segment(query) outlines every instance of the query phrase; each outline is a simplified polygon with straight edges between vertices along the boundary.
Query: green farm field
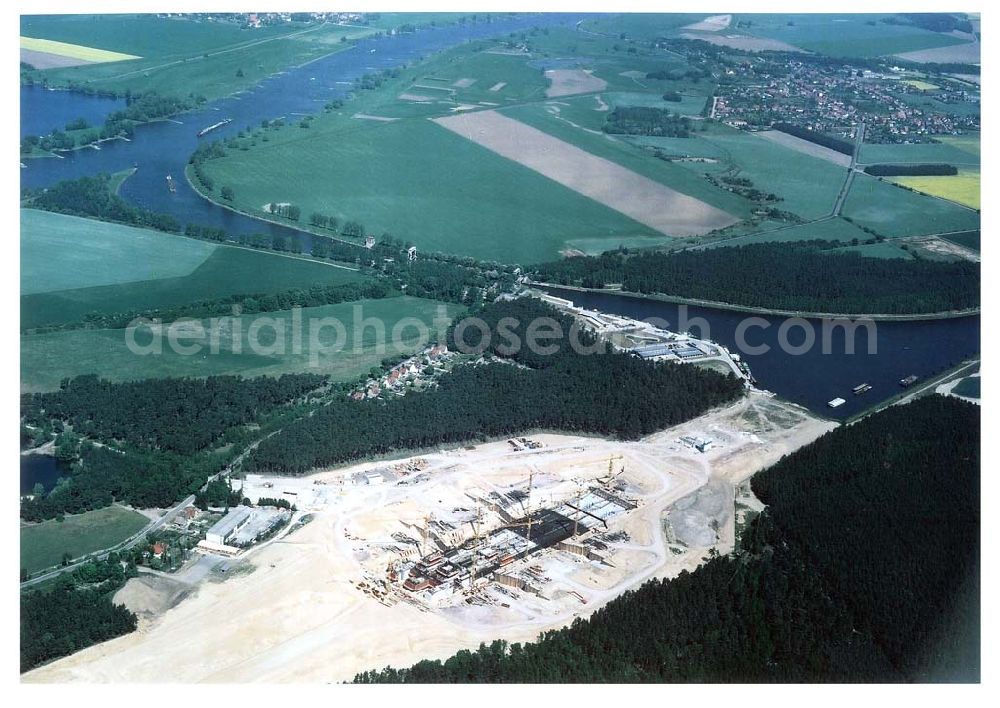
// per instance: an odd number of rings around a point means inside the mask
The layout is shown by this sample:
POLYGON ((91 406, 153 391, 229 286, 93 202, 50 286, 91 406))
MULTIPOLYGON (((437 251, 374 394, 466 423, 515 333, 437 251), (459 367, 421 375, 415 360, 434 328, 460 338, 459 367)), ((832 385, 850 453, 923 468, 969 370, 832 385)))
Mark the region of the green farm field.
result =
POLYGON ((22 525, 20 531, 20 566, 31 573, 59 564, 66 552, 75 558, 115 545, 141 530, 149 523, 149 519, 136 511, 117 505, 111 506, 65 517, 63 521, 51 520, 33 524, 22 525))
POLYGON ((324 262, 233 246, 210 244, 180 236, 64 216, 72 221, 73 227, 49 232, 49 249, 31 248, 22 252, 22 273, 33 274, 28 283, 40 283, 21 296, 21 328, 26 329, 47 325, 77 322, 90 312, 111 313, 153 309, 238 294, 262 294, 315 285, 333 285, 364 281, 369 279, 356 271, 324 262), (97 264, 84 274, 77 274, 77 253, 99 251, 131 232, 138 232, 141 237, 152 232, 153 238, 123 250, 131 260, 120 267, 131 270, 127 282, 114 282, 118 272, 117 260, 109 258, 103 269, 97 264), (173 276, 171 259, 185 262, 186 274, 173 276), (84 281, 103 282, 111 284, 71 287, 84 281), (205 246, 209 249, 198 264, 191 254, 200 254, 205 246), (146 280, 138 279, 144 273, 148 274, 146 280))
MULTIPOLYGON (((63 378, 92 372, 115 382, 148 378, 237 374, 246 376, 277 375, 292 372, 322 373, 337 381, 354 380, 389 356, 411 350, 419 344, 420 333, 410 318, 420 320, 432 337, 444 334, 433 326, 440 315, 450 320, 465 308, 432 300, 403 296, 376 300, 368 300, 302 309, 301 351, 296 352, 293 337, 292 312, 285 311, 231 318, 220 329, 218 352, 212 354, 207 337, 181 338, 182 344, 202 344, 201 351, 191 355, 182 355, 173 350, 164 336, 160 353, 136 355, 127 346, 125 330, 74 330, 21 336, 21 391, 43 391, 56 389, 63 378), (409 321, 395 345, 389 337, 380 349, 376 321, 389 335, 401 321, 409 321), (340 351, 324 353, 317 348, 316 362, 310 360, 311 331, 322 347, 344 344, 340 351), (341 335, 334 326, 310 328, 310 318, 334 318, 345 327, 341 335), (281 330, 285 336, 279 341, 276 332, 281 330)), ((148 328, 135 332, 135 342, 141 346, 151 345, 154 339, 148 328)), ((206 320, 201 325, 208 331, 211 324, 206 320)))
POLYGON ((927 163, 945 163, 960 166, 980 166, 980 138, 978 132, 961 136, 937 136, 938 143, 896 144, 862 144, 859 162, 863 164, 875 164, 879 163, 898 164, 927 163))
POLYGON ((217 248, 216 244, 171 236, 162 232, 109 223, 85 218, 30 209, 22 209, 20 213, 21 273, 21 295, 185 276, 192 272, 208 259, 217 248))
POLYGON ((884 14, 748 14, 734 15, 733 22, 751 23, 741 31, 757 36, 779 40, 806 50, 832 56, 857 57, 871 57, 960 44, 966 40, 905 24, 888 24, 881 21, 889 16, 884 14))
POLYGON ((864 174, 857 174, 844 205, 843 214, 862 226, 867 226, 887 238, 920 235, 979 229, 980 221, 979 213, 948 201, 916 193, 864 174))
POLYGON ((135 15, 77 15, 73 16, 25 16, 21 18, 21 35, 54 40, 136 55, 142 58, 122 62, 50 69, 38 73, 52 85, 63 85, 73 82, 101 90, 157 92, 177 96, 199 95, 212 99, 249 88, 269 75, 351 46, 341 38, 357 38, 373 33, 376 29, 327 25, 306 25, 295 23, 249 30, 227 22, 135 15))
POLYGON ((218 185, 232 186, 236 194, 235 206, 244 211, 259 211, 269 202, 289 202, 300 206, 303 215, 318 212, 363 222, 368 230, 412 241, 420 250, 446 252, 508 262, 532 262, 555 258, 568 239, 586 237, 660 236, 652 230, 533 171, 458 136, 432 122, 420 119, 389 123, 355 120, 346 127, 334 120, 328 131, 319 117, 308 131, 300 131, 294 141, 273 140, 265 145, 205 163, 204 169, 218 185))
POLYGON ((216 244, 176 237, 156 231, 33 209, 21 209, 21 295, 183 276, 190 274, 216 250, 216 244))

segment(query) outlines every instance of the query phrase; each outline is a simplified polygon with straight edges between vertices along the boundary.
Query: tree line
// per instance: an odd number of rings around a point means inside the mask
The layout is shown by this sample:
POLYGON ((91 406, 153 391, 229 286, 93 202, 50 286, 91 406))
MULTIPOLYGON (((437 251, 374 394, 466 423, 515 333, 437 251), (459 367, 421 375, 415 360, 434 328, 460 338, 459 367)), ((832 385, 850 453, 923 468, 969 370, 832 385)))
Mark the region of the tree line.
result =
MULTIPOLYGON (((505 317, 516 317, 519 324, 510 331, 525 343, 526 326, 544 316, 562 324, 564 335, 557 353, 546 355, 529 351, 525 345, 513 354, 504 348, 504 341, 495 335, 488 341, 476 340, 470 333, 467 344, 491 358, 502 358, 518 366, 495 363, 461 365, 439 379, 436 388, 384 401, 376 399, 361 401, 337 399, 261 442, 244 460, 244 469, 299 474, 317 467, 400 450, 485 439, 540 428, 576 432, 591 432, 632 439, 695 417, 713 407, 735 400, 744 390, 740 379, 673 363, 653 363, 598 347, 591 335, 581 334, 580 342, 598 352, 591 355, 578 353, 565 341, 571 322, 552 308, 535 299, 494 302, 476 313, 487 323, 497 323, 505 317)), ((454 326, 448 334, 449 347, 456 347, 454 326)))
POLYGON ((864 167, 865 173, 875 176, 953 176, 958 174, 958 169, 954 165, 944 164, 875 164, 864 167))
POLYGON ((850 141, 840 138, 828 135, 808 128, 787 123, 775 123, 771 128, 785 133, 814 143, 831 149, 846 155, 853 155, 854 151, 854 144, 850 141))
POLYGON ((857 253, 831 251, 845 244, 819 240, 793 243, 767 243, 667 253, 611 251, 595 257, 569 258, 536 266, 535 277, 546 282, 596 288, 618 283, 629 292, 654 293, 753 307, 815 312, 908 314, 958 310, 979 306, 981 266, 967 261, 942 262, 919 259, 886 259, 865 257, 857 253))
POLYGON ((444 661, 423 661, 404 669, 387 668, 357 674, 355 682, 864 682, 979 681, 980 671, 979 638, 980 421, 978 407, 950 398, 929 395, 906 406, 892 407, 851 426, 840 427, 755 476, 751 486, 767 507, 742 536, 739 550, 670 580, 654 580, 611 601, 588 617, 523 645, 497 641, 473 651, 461 651, 444 661))

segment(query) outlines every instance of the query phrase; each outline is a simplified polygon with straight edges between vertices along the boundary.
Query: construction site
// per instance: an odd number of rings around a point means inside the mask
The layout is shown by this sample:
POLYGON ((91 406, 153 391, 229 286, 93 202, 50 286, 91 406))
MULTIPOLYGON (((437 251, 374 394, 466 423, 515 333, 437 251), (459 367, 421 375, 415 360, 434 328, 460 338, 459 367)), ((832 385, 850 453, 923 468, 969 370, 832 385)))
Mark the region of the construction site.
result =
POLYGON ((616 441, 584 436, 544 433, 352 465, 298 478, 258 475, 242 480, 248 498, 285 498, 297 506, 290 523, 271 539, 225 561, 228 572, 204 573, 203 564, 167 577, 147 573, 130 581, 115 598, 140 616, 140 630, 25 673, 25 681, 160 681, 166 666, 177 681, 341 681, 371 667, 409 665, 421 659, 441 658, 498 638, 523 642, 588 614, 624 592, 654 578, 671 578, 735 547, 739 531, 760 508, 746 481, 755 473, 835 426, 806 410, 752 390, 740 402, 636 441, 616 441))

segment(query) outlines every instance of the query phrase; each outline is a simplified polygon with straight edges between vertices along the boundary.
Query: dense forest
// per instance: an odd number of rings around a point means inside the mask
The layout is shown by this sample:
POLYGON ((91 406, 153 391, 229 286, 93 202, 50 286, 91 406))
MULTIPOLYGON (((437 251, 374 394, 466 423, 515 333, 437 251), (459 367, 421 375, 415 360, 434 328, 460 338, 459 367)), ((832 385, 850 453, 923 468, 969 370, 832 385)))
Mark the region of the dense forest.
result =
POLYGON ((690 119, 663 109, 653 107, 631 106, 618 106, 610 113, 603 128, 604 133, 618 134, 685 138, 689 136, 691 125, 690 119))
POLYGON ((796 125, 785 123, 775 123, 772 128, 796 137, 798 137, 847 155, 853 155, 854 149, 854 144, 849 141, 822 133, 796 125))
MULTIPOLYGON (((545 316, 560 324, 564 333, 557 354, 535 354, 523 346, 514 353, 505 346, 512 339, 496 336, 481 342, 474 327, 465 340, 469 345, 508 363, 462 365, 440 378, 437 388, 384 401, 376 399, 362 401, 336 400, 261 443, 244 462, 245 469, 301 474, 315 467, 400 450, 490 438, 539 428, 598 433, 631 439, 692 418, 713 407, 733 400, 742 392, 742 383, 735 377, 670 363, 651 363, 625 354, 609 353, 582 333, 579 341, 602 351, 591 355, 576 353, 566 342, 572 321, 536 299, 495 302, 476 314, 496 332, 495 324, 507 316, 519 320, 509 331, 524 343, 528 323, 545 316)), ((448 335, 449 347, 456 347, 454 326, 448 335)))
POLYGON ((557 284, 599 288, 612 283, 620 283, 625 291, 662 294, 753 307, 810 312, 905 314, 960 310, 980 305, 980 265, 966 261, 942 262, 917 259, 868 258, 855 253, 832 253, 838 242, 814 241, 791 244, 772 243, 668 253, 631 253, 621 250, 594 257, 569 258, 536 266, 535 275, 540 280, 557 284))
POLYGON ((958 169, 952 164, 877 164, 865 166, 864 170, 867 174, 875 176, 953 176, 958 174, 958 169))
POLYGON ((196 455, 181 455, 173 452, 149 450, 128 446, 118 449, 95 445, 85 441, 79 445, 78 457, 68 477, 63 478, 47 495, 22 500, 20 514, 25 521, 38 521, 105 507, 117 501, 139 508, 164 508, 197 491, 209 476, 223 469, 230 456, 219 452, 206 452, 196 455))
POLYGON ((88 374, 64 381, 59 392, 24 394, 21 402, 22 430, 34 430, 42 439, 55 432, 56 455, 70 466, 70 473, 48 493, 21 501, 21 517, 31 522, 104 507, 116 500, 140 508, 166 507, 197 491, 208 477, 222 470, 247 442, 247 427, 324 384, 326 377, 313 374, 287 374, 277 378, 263 377, 248 379, 224 375, 205 379, 160 379, 115 383, 88 374))
POLYGON ((883 411, 852 426, 841 427, 754 477, 752 488, 768 506, 743 535, 740 550, 671 580, 652 581, 619 597, 566 629, 547 632, 534 643, 481 645, 477 652, 461 651, 445 661, 423 661, 407 669, 386 669, 358 674, 356 682, 886 682, 979 681, 979 620, 980 424, 977 406, 935 395, 883 411))
POLYGON ((260 413, 296 399, 325 383, 325 377, 317 374, 286 374, 279 377, 262 377, 247 379, 234 376, 214 376, 203 379, 176 378, 152 379, 134 382, 111 382, 94 375, 83 375, 63 381, 59 391, 22 395, 21 414, 25 423, 36 425, 55 419, 71 426, 76 434, 111 443, 120 442, 190 455, 209 446, 228 428, 253 422, 260 413))
POLYGON ((124 606, 112 604, 111 597, 135 572, 135 567, 123 567, 117 554, 112 554, 104 561, 91 562, 74 571, 72 576, 64 576, 57 580, 54 588, 46 592, 36 590, 23 593, 20 599, 20 669, 22 673, 54 659, 71 654, 84 648, 135 631, 138 618, 124 606))

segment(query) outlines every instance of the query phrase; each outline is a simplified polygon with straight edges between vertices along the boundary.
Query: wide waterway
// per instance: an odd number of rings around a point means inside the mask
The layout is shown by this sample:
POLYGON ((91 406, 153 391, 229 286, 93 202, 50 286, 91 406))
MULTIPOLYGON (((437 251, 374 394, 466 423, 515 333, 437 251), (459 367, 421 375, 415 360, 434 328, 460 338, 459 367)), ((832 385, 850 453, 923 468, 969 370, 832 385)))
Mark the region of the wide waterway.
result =
MULTIPOLYGON (((348 94, 356 77, 413 62, 432 53, 474 39, 502 35, 536 26, 573 25, 581 16, 538 15, 428 30, 397 37, 361 40, 354 47, 266 79, 254 89, 209 104, 175 119, 137 127, 134 140, 104 143, 100 150, 82 149, 59 158, 29 159, 21 172, 23 186, 45 187, 59 180, 137 167, 137 172, 124 183, 121 194, 129 201, 154 211, 172 214, 181 221, 222 227, 230 233, 300 234, 308 244, 309 234, 228 211, 200 197, 182 178, 187 159, 198 145, 197 131, 228 117, 234 122, 211 133, 207 140, 225 138, 264 119, 289 118, 320 111, 327 101, 348 94), (174 175, 177 192, 169 192, 165 177, 174 175)), ((688 317, 701 317, 710 324, 706 336, 732 348, 746 359, 761 386, 824 415, 846 418, 900 392, 899 379, 912 374, 925 379, 980 351, 980 317, 918 322, 878 323, 875 353, 869 355, 864 330, 857 335, 855 355, 844 352, 844 330, 833 331, 829 355, 821 353, 821 325, 814 320, 818 344, 803 355, 788 354, 777 345, 782 317, 763 317, 770 326, 749 328, 746 338, 751 345, 768 344, 768 353, 754 354, 737 347, 737 327, 748 315, 729 311, 689 306, 688 317), (855 397, 850 390, 861 383, 871 383, 872 391, 855 397), (847 400, 840 408, 830 409, 825 404, 836 396, 847 400)), ((99 125, 104 114, 120 107, 116 102, 76 93, 21 87, 22 134, 44 132, 45 126, 59 127, 79 116, 99 125)), ((680 320, 680 305, 604 294, 551 290, 583 306, 640 318, 659 317, 676 327, 680 320)), ((802 341, 801 331, 791 331, 789 338, 794 345, 802 341)))
POLYGON ((980 352, 980 316, 938 320, 871 323, 874 353, 869 353, 869 328, 857 327, 854 331, 854 352, 847 349, 848 331, 843 327, 829 327, 825 338, 823 322, 815 319, 801 320, 781 326, 790 319, 778 316, 762 316, 618 295, 552 288, 545 288, 550 294, 573 301, 578 306, 642 320, 657 318, 673 331, 690 331, 694 336, 710 339, 726 346, 747 362, 759 386, 827 417, 845 419, 904 391, 898 381, 914 374, 922 381, 941 373, 980 352), (871 384, 872 390, 855 396, 851 389, 864 383, 871 384), (826 403, 836 398, 846 399, 844 404, 832 410, 826 403), (807 329, 812 332, 816 343, 805 348, 807 329))
MULTIPOLYGON (((250 90, 208 104, 169 121, 161 121, 137 127, 133 140, 105 142, 98 150, 87 148, 63 154, 63 158, 43 158, 27 160, 21 172, 22 187, 45 187, 61 180, 137 167, 137 171, 123 184, 121 195, 137 205, 158 212, 171 214, 183 223, 194 223, 224 228, 230 234, 263 233, 285 235, 299 234, 305 244, 312 242, 308 234, 232 212, 205 200, 182 179, 189 156, 198 148, 198 131, 229 117, 233 122, 212 132, 200 140, 215 140, 232 136, 248 126, 258 126, 262 120, 283 117, 287 119, 320 112, 328 101, 348 95, 355 79, 367 74, 412 63, 433 53, 475 39, 493 37, 537 27, 571 25, 584 16, 547 14, 498 19, 490 23, 475 23, 422 30, 415 33, 361 40, 352 47, 268 78, 250 90), (177 192, 169 191, 165 176, 172 175, 177 192)), ((107 106, 106 99, 63 91, 50 91, 35 87, 21 87, 22 129, 25 122, 34 127, 54 123, 56 128, 81 115, 94 125, 102 122, 94 112, 115 110, 116 105, 107 106), (49 113, 59 117, 48 120, 49 113)))

